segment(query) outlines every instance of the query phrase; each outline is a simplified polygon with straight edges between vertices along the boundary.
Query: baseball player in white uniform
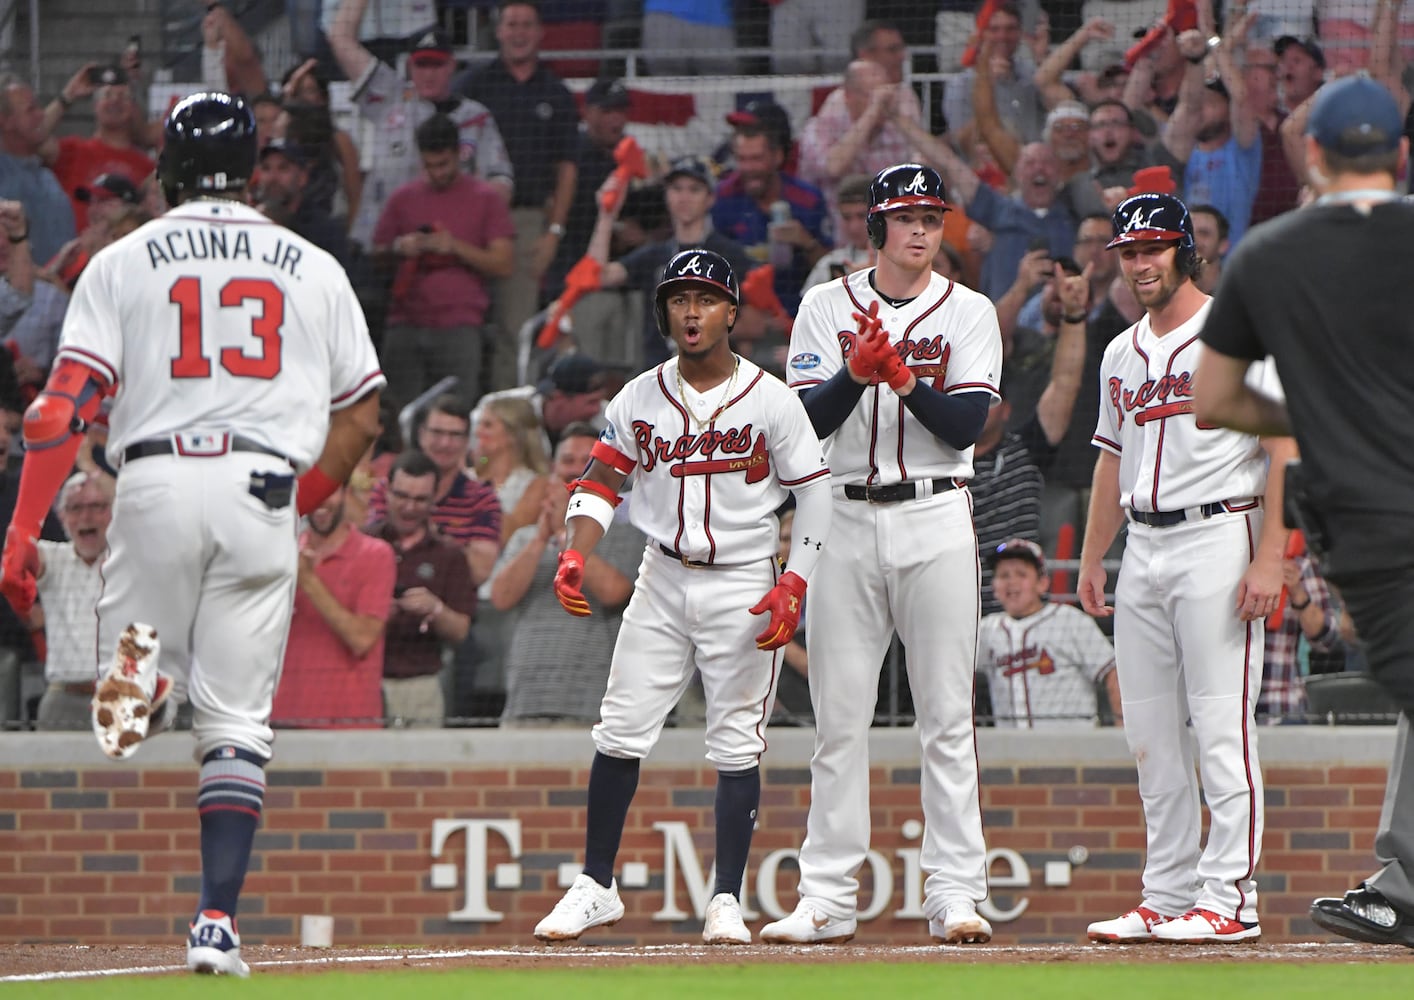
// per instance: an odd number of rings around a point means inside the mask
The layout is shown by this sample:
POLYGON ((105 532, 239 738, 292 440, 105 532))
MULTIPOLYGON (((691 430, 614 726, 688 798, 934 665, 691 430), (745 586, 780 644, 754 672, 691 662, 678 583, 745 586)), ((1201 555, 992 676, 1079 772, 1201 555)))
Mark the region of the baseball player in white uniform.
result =
POLYGON ((608 405, 607 422, 585 474, 575 482, 566 515, 567 535, 554 586, 570 614, 590 614, 582 592, 586 557, 609 528, 626 477, 635 474, 630 520, 648 539, 633 596, 624 613, 594 739, 596 750, 589 781, 585 867, 566 894, 533 931, 542 942, 573 940, 592 927, 616 923, 625 913, 612 872, 625 819, 637 785, 640 760, 651 751, 671 710, 698 669, 706 698, 706 757, 717 767, 715 892, 707 908, 702 940, 709 944, 749 944, 751 939, 738 902, 760 796, 759 766, 785 646, 794 635, 809 577, 831 527, 830 476, 815 434, 800 401, 781 382, 732 352, 727 339, 741 296, 727 260, 708 250, 684 250, 669 261, 656 291, 655 312, 659 327, 677 346, 677 356, 633 379, 608 405), (787 573, 776 564, 777 509, 791 492, 798 508, 787 573))
POLYGON ((1135 756, 1148 836, 1141 905, 1116 918, 1090 924, 1088 935, 1094 941, 1236 942, 1260 938, 1255 880, 1263 827, 1263 791, 1253 716, 1262 677, 1263 621, 1278 601, 1286 530, 1282 527, 1279 472, 1294 449, 1289 439, 1267 440, 1199 423, 1193 413, 1193 376, 1200 349, 1199 335, 1212 301, 1191 280, 1203 264, 1194 246, 1192 221, 1182 201, 1168 194, 1144 193, 1125 200, 1114 212, 1112 248, 1121 254, 1121 272, 1146 315, 1107 346, 1100 368, 1101 407, 1094 442, 1099 447, 1078 580, 1082 605, 1090 614, 1107 615, 1102 558, 1125 521, 1129 530, 1115 596, 1115 648, 1128 744, 1135 756), (1194 745, 1211 820, 1206 846, 1202 846, 1194 745))
POLYGON ((990 558, 994 570, 990 587, 1003 610, 981 619, 976 670, 987 678, 993 716, 998 727, 1024 728, 1093 727, 1097 720, 1097 684, 1104 681, 1112 710, 1120 713, 1120 699, 1112 648, 1093 618, 1072 606, 1044 600, 1050 582, 1041 546, 1027 539, 1013 538, 1000 545, 990 558))
POLYGON ((792 914, 763 928, 762 941, 785 943, 841 942, 855 935, 859 870, 870 842, 868 741, 880 668, 896 629, 904 642, 922 749, 922 803, 926 824, 921 854, 930 935, 940 943, 987 942, 992 930, 975 908, 987 893, 972 702, 980 594, 980 570, 966 479, 972 475, 972 446, 997 395, 1003 352, 995 312, 988 299, 932 272, 946 206, 941 178, 929 167, 906 163, 879 172, 871 187, 867 225, 879 262, 806 292, 793 332, 788 373, 823 441, 834 484, 834 530, 813 589, 807 631, 816 736, 807 832, 799 854, 800 901, 792 914))
POLYGON ((297 565, 297 512, 315 507, 346 478, 375 435, 381 373, 354 293, 335 258, 241 203, 256 158, 255 121, 243 98, 201 92, 178 103, 168 116, 158 174, 172 210, 96 255, 79 280, 67 312, 54 373, 25 417, 26 456, 16 513, 7 535, 0 588, 18 609, 34 602, 33 553, 39 518, 65 475, 103 396, 113 396, 107 450, 119 473, 98 615, 98 653, 106 665, 94 695, 94 729, 103 750, 114 759, 132 755, 145 736, 169 723, 178 700, 190 698, 200 771, 197 794, 202 858, 201 897, 188 939, 188 967, 198 972, 246 975, 234 917, 261 809, 273 734, 267 725, 290 617, 297 565))

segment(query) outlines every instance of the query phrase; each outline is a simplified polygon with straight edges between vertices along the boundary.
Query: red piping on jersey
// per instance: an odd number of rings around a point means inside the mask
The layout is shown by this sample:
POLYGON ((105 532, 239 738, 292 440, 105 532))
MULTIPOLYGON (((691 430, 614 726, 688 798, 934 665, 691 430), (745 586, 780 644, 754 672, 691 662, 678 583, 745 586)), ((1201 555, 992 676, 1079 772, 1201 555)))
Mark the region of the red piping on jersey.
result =
POLYGON ((906 327, 903 337, 907 338, 916 327, 941 306, 951 294, 954 286, 952 280, 948 278, 948 287, 937 302, 928 308, 906 327))
POLYGON ((381 369, 376 369, 367 375, 352 389, 335 397, 331 401, 331 406, 336 406, 346 400, 353 398, 360 398, 366 394, 365 387, 373 380, 383 375, 381 369))
POLYGON ((84 349, 72 346, 65 346, 58 352, 60 356, 65 355, 73 355, 75 360, 87 367, 94 369, 96 374, 105 379, 109 386, 116 386, 118 382, 116 369, 108 362, 100 356, 84 349))
MULTIPOLYGON (((1159 494, 1164 441, 1167 424, 1166 420, 1160 425, 1151 496, 1151 510, 1156 511, 1161 510, 1158 498, 1159 494)), ((1185 349, 1200 337, 1196 334, 1187 341, 1182 343, 1171 353, 1164 371, 1164 377, 1171 375, 1172 367, 1176 359, 1185 349)), ((1147 353, 1139 346, 1138 335, 1139 324, 1136 323, 1131 332, 1131 342, 1134 349, 1144 361, 1147 376, 1150 359, 1147 353)), ((1131 509, 1136 510, 1135 494, 1131 492, 1131 509)))
POLYGON ((908 481, 908 471, 905 465, 904 452, 904 424, 905 408, 902 396, 897 396, 898 423, 897 450, 896 454, 900 475, 902 481, 908 481))
MULTIPOLYGON (((683 435, 690 432, 690 416, 686 408, 669 392, 664 380, 665 363, 658 366, 657 373, 657 382, 663 395, 670 405, 680 413, 683 423, 683 435)), ((681 553, 681 542, 686 529, 684 513, 685 499, 686 477, 680 481, 677 513, 679 524, 674 540, 673 548, 681 553)))
MULTIPOLYGON (((982 818, 982 800, 980 776, 980 761, 977 749, 977 728, 975 724, 971 726, 974 761, 974 774, 979 775, 976 786, 978 825, 985 841, 985 828, 982 818)), ((974 590, 974 621, 980 621, 982 576, 979 553, 974 558, 975 585, 974 590)), ((969 512, 969 522, 974 516, 974 507, 972 495, 965 484, 959 490, 966 495, 969 512)), ((974 627, 972 661, 975 665, 980 630, 974 627)), ((976 674, 974 669, 972 676, 971 704, 975 704, 976 674)))
POLYGON ((778 479, 781 486, 789 488, 811 482, 822 477, 828 477, 830 473, 829 468, 823 468, 800 479, 792 480, 778 479))
POLYGON ((1092 442, 1099 442, 1111 448, 1116 452, 1122 452, 1122 446, 1117 442, 1113 441, 1098 434, 1092 435, 1092 442))
MULTIPOLYGON (((1233 918, 1241 922, 1243 909, 1247 904, 1246 896, 1241 887, 1242 882, 1251 879, 1255 871, 1257 847, 1256 819, 1258 806, 1255 786, 1253 782, 1249 722, 1251 715, 1251 694, 1250 687, 1254 623, 1249 621, 1246 625, 1246 638, 1243 662, 1243 695, 1240 706, 1241 714, 1239 721, 1242 737, 1244 772, 1249 800, 1247 842, 1248 866, 1244 875, 1233 882, 1240 899, 1233 918)), ((1256 546, 1251 515, 1247 513, 1244 517, 1249 549, 1249 562, 1255 558, 1256 546)))

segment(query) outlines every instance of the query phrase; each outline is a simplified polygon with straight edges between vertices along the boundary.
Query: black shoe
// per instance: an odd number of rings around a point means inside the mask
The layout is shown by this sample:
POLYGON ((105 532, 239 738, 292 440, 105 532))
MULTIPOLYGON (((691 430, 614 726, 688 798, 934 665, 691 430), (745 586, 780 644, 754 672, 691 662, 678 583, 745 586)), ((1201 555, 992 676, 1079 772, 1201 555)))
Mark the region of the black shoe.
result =
POLYGON ((1348 891, 1342 899, 1322 898, 1314 901, 1310 910, 1311 919, 1319 926, 1334 933, 1363 942, 1378 944, 1400 944, 1414 948, 1414 915, 1404 912, 1377 891, 1363 884, 1359 888, 1348 891))

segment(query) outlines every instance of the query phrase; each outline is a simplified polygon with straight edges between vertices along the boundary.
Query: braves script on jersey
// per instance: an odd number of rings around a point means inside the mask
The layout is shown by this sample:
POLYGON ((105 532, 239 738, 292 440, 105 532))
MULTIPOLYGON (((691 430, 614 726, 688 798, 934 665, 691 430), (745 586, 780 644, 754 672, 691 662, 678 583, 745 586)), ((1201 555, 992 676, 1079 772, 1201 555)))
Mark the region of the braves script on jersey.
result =
MULTIPOLYGON (((880 320, 901 358, 919 380, 947 393, 985 391, 996 395, 1002 360, 1001 342, 993 307, 985 297, 934 273, 925 292, 897 309, 881 301, 880 320)), ((923 428, 886 384, 865 392, 878 394, 875 405, 857 407, 825 444, 825 456, 835 479, 842 483, 887 484, 940 477, 968 478, 972 473, 972 447, 959 452, 923 428)), ((864 269, 808 291, 792 333, 788 378, 791 388, 802 389, 826 381, 843 367, 857 326, 851 314, 867 312, 869 303, 880 298, 868 282, 873 269, 864 269)))
MULTIPOLYGON (((1193 417, 1192 385, 1200 348, 1199 335, 1212 303, 1209 299, 1189 321, 1161 338, 1153 336, 1148 315, 1109 344, 1102 359, 1100 413, 1093 441, 1097 446, 1120 456, 1121 503, 1125 508, 1148 512, 1178 510, 1227 499, 1260 496, 1265 489, 1267 458, 1254 436, 1198 424, 1193 417)), ((1254 366, 1252 376, 1270 392, 1280 393, 1270 363, 1254 366)))
POLYGON ((977 667, 988 676, 991 702, 998 724, 1029 728, 1060 725, 1094 726, 1096 710, 1095 684, 1113 663, 1113 651, 1094 619, 1074 607, 1048 603, 1038 612, 1020 620, 1001 613, 986 616, 980 624, 977 667))
POLYGON ((653 540, 692 560, 723 565, 738 565, 768 558, 777 550, 777 525, 772 515, 792 488, 828 475, 817 438, 800 401, 786 386, 749 361, 739 359, 737 371, 728 382, 701 395, 677 378, 676 358, 633 379, 609 404, 601 440, 625 456, 621 472, 636 466, 630 510, 631 522, 653 540), (725 403, 715 420, 707 419, 725 403))
POLYGON ((110 419, 107 455, 118 457, 129 443, 179 432, 219 433, 232 429, 307 468, 319 454, 327 431, 329 412, 358 399, 382 380, 361 309, 343 270, 331 256, 250 208, 231 201, 191 201, 137 230, 94 257, 77 286, 66 315, 59 353, 94 369, 118 389, 110 419))

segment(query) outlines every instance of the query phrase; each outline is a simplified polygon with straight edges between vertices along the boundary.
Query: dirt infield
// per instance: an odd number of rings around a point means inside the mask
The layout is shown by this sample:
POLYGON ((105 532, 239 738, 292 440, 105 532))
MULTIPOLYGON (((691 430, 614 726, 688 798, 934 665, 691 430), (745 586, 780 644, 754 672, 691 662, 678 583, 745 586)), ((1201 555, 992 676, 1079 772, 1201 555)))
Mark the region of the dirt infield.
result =
MULTIPOLYGON (((475 967, 498 968, 563 968, 671 964, 679 965, 939 962, 972 964, 1277 962, 1284 963, 1414 963, 1414 950, 1393 946, 1373 946, 1349 942, 1325 941, 1304 943, 1242 944, 1225 946, 1045 944, 1022 946, 775 946, 709 947, 690 944, 631 948, 609 944, 491 949, 370 948, 326 949, 255 945, 242 951, 254 974, 318 974, 324 971, 401 968, 437 969, 475 967)), ((0 958, 0 981, 60 979, 137 975, 160 975, 184 972, 185 952, 183 946, 97 946, 35 944, 8 947, 0 958)))

